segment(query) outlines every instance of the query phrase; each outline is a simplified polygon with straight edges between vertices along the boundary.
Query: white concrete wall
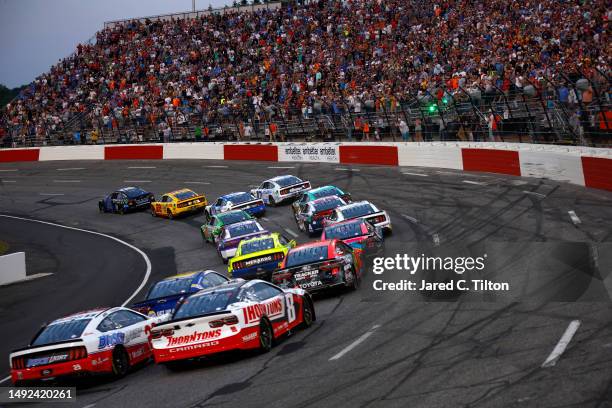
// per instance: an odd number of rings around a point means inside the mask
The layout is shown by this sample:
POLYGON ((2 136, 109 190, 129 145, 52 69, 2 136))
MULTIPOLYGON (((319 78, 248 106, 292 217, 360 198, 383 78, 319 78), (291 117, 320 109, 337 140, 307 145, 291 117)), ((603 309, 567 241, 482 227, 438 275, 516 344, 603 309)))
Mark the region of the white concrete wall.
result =
POLYGON ((39 161, 64 160, 104 160, 104 145, 84 145, 82 146, 57 146, 41 147, 40 150, 39 161))
POLYGON ((582 167, 581 156, 576 153, 554 153, 543 151, 531 151, 525 150, 519 152, 520 167, 522 176, 545 178, 559 181, 563 181, 584 186, 585 184, 584 176, 582 167))
POLYGON ((6 255, 0 257, 0 285, 4 285, 25 279, 26 277, 26 273, 25 252, 18 252, 6 255))
POLYGON ((224 149, 222 143, 203 143, 172 143, 164 145, 163 154, 163 159, 197 159, 220 160, 224 160, 224 149))
POLYGON ((453 144, 448 145, 425 143, 407 143, 398 145, 398 164, 401 166, 411 166, 428 167, 445 168, 463 170, 463 165, 461 148, 453 144))

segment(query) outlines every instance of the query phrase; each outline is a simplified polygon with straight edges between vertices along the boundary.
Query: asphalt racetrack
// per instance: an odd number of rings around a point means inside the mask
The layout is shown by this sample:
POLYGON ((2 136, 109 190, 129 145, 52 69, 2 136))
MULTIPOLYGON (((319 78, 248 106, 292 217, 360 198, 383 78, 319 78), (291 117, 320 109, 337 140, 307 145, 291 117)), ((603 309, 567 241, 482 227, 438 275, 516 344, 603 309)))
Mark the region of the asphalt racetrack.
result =
MULTIPOLYGON (((144 251, 152 263, 151 277, 135 299, 140 301, 149 285, 166 276, 195 269, 227 270, 211 245, 204 245, 198 228, 204 221, 202 214, 171 221, 153 217, 147 212, 123 215, 98 214, 97 201, 105 194, 125 185, 138 185, 159 195, 182 186, 205 192, 210 202, 223 193, 248 190, 271 176, 289 173, 311 181, 313 185, 333 184, 351 193, 356 200, 369 199, 391 215, 395 233, 386 240, 385 255, 444 252, 448 254, 487 253, 489 276, 510 281, 514 290, 505 294, 477 291, 440 297, 421 292, 376 292, 371 289, 374 279, 399 280, 400 273, 375 276, 370 271, 359 290, 315 298, 318 321, 309 330, 295 332, 266 354, 236 354, 214 358, 175 372, 152 364, 137 369, 121 380, 100 378, 80 384, 75 407, 434 407, 610 407, 612 399, 612 193, 544 180, 446 170, 319 164, 166 160, 162 161, 48 162, 0 164, 0 213, 37 219, 112 235, 144 251), (577 328, 563 354, 553 354, 569 326, 577 328)), ((8 376, 8 351, 26 344, 44 321, 96 306, 122 304, 142 284, 146 266, 143 257, 131 248, 105 237, 39 223, 0 217, 0 241, 27 253, 29 273, 52 272, 51 276, 0 288, 0 351, 5 363, 0 366, 0 379, 8 376)), ((311 239, 299 233, 288 205, 269 209, 261 224, 304 242, 311 239)))

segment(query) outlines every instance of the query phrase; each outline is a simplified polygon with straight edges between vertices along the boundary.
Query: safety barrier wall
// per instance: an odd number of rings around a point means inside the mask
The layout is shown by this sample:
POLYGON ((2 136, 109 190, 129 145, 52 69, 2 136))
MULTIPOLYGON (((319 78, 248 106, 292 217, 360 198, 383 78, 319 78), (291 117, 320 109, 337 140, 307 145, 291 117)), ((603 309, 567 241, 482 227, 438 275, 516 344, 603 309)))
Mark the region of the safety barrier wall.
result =
POLYGON ((500 143, 448 142, 431 142, 427 143, 258 143, 180 143, 137 145, 41 147, 37 148, 0 150, 0 162, 67 160, 114 160, 187 159, 275 161, 285 162, 307 162, 426 167, 443 168, 504 174, 519 176, 544 178, 612 191, 612 149, 566 146, 500 143))

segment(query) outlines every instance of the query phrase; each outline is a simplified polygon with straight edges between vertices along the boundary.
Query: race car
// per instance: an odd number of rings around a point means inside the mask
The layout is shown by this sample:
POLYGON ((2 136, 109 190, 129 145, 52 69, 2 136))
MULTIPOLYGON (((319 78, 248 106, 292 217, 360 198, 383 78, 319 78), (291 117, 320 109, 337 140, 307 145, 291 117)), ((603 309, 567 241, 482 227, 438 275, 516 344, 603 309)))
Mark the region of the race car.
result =
POLYGON ((99 201, 98 206, 100 212, 106 212, 123 214, 127 212, 132 211, 149 208, 151 203, 156 200, 153 194, 138 187, 124 187, 109 194, 99 201))
POLYGON ((214 215, 209 217, 206 224, 202 225, 200 228, 202 236, 205 242, 212 243, 216 243, 218 237, 222 229, 225 225, 229 225, 235 223, 253 219, 249 214, 241 210, 236 210, 214 215))
POLYGON ((311 185, 309 181, 304 181, 297 177, 290 175, 283 175, 265 181, 256 189, 251 190, 251 192, 254 196, 263 200, 267 205, 274 206, 281 203, 286 200, 294 198, 301 194, 301 193, 310 189, 311 185))
POLYGON ((292 203, 292 208, 294 216, 297 221, 300 206, 316 199, 326 197, 333 196, 337 196, 343 199, 346 203, 350 203, 352 200, 351 195, 336 187, 332 185, 325 185, 327 186, 318 187, 307 191, 302 193, 298 199, 292 203))
POLYGON ((202 194, 198 194, 188 189, 180 189, 163 195, 160 201, 155 201, 151 203, 151 212, 152 216, 164 216, 172 220, 176 216, 198 211, 203 211, 207 204, 206 197, 202 194))
POLYGON ((236 193, 227 194, 220 197, 212 204, 206 207, 206 211, 208 216, 233 210, 242 210, 253 216, 259 217, 265 215, 265 205, 263 200, 255 198, 251 193, 245 192, 234 192, 236 193))
POLYGON ((365 257, 366 256, 381 255, 384 250, 384 241, 382 229, 379 227, 375 227, 369 222, 361 218, 357 218, 344 221, 325 227, 321 236, 321 240, 336 239, 340 240, 354 249, 362 250, 365 257))
POLYGON ((269 231, 265 230, 256 220, 249 220, 228 225, 223 227, 217 240, 217 247, 218 253, 225 263, 235 255, 240 241, 262 235, 269 234, 269 231))
POLYGON ((34 337, 28 347, 13 351, 10 356, 12 384, 20 385, 33 381, 68 376, 97 373, 111 373, 119 377, 124 376, 132 366, 151 357, 151 351, 148 339, 151 327, 160 319, 150 318, 126 307, 113 307, 80 312, 61 318, 43 326, 34 337))
POLYGON ((327 197, 320 198, 300 205, 296 220, 298 227, 302 232, 306 232, 311 236, 323 229, 324 225, 323 223, 325 219, 331 215, 336 208, 346 205, 346 202, 337 196, 329 196, 327 197))
POLYGON ((278 233, 273 233, 241 241, 234 257, 229 261, 228 272, 229 276, 233 278, 253 279, 258 278, 270 281, 272 272, 280 266, 288 250, 296 245, 295 240, 290 240, 278 233))
POLYGON ((341 207, 336 208, 332 214, 324 220, 324 226, 332 225, 345 220, 360 218, 370 222, 375 227, 380 227, 382 231, 388 234, 392 234, 392 225, 389 217, 385 210, 379 210, 374 204, 364 200, 365 201, 354 202, 341 207))
POLYGON ((219 285, 228 281, 228 278, 212 270, 204 270, 185 273, 168 277, 158 282, 150 288, 144 301, 136 303, 129 307, 145 315, 152 316, 160 316, 169 318, 177 302, 182 298, 193 292, 219 285))
POLYGON ((259 349, 265 352, 270 350, 275 339, 300 326, 307 329, 316 318, 313 302, 309 295, 301 289, 283 289, 262 280, 238 280, 227 284, 195 293, 182 301, 172 316, 172 320, 156 326, 151 332, 151 343, 155 362, 170 364, 183 360, 193 359, 225 351, 241 349, 259 349))
POLYGON ((281 267, 272 274, 272 282, 284 288, 301 288, 310 292, 315 292, 336 287, 347 287, 351 289, 356 289, 360 283, 364 265, 362 261, 361 251, 353 248, 338 240, 326 240, 301 245, 289 250, 281 267))

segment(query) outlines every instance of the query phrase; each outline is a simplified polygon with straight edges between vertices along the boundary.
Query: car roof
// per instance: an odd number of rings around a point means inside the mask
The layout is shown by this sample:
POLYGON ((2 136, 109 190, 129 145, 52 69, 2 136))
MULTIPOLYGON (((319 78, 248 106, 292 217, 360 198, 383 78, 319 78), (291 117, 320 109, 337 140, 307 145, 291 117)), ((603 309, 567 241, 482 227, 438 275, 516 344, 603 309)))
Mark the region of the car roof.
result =
POLYGON ((195 194, 196 193, 191 190, 186 188, 182 188, 184 189, 179 189, 165 194, 168 195, 175 195, 180 193, 191 192, 195 194))
POLYGON ((292 175, 279 175, 281 176, 277 176, 266 181, 278 181, 286 178, 293 177, 298 179, 301 180, 300 178, 292 175))
POLYGON ((344 225, 354 223, 366 223, 367 221, 362 218, 352 218, 350 219, 349 219, 334 223, 325 227, 326 229, 329 228, 344 225))
POLYGON ((310 202, 311 205, 314 205, 326 202, 327 201, 332 201, 341 200, 341 198, 336 195, 332 195, 332 196, 321 197, 311 201, 310 202))
POLYGON ((341 190, 337 187, 332 185, 324 185, 326 186, 321 186, 310 190, 306 193, 311 194, 315 194, 319 192, 333 189, 337 190, 341 190))
POLYGON ((117 190, 117 191, 124 192, 134 190, 143 190, 139 187, 133 186, 127 186, 129 187, 124 187, 117 190))
POLYGON ((278 238, 279 233, 270 233, 266 234, 247 239, 239 241, 241 246, 244 243, 256 241, 266 239, 271 239, 269 238, 275 239, 273 238, 278 238))
POLYGON ((213 217, 221 218, 235 214, 239 213, 243 213, 249 216, 250 216, 246 211, 239 209, 235 209, 237 210, 232 210, 220 213, 214 214, 213 217))
POLYGON ((246 220, 235 223, 228 225, 228 227, 238 227, 242 225, 245 225, 253 223, 257 223, 257 220, 253 219, 249 219, 251 220, 246 220))
POLYGON ((243 192, 235 192, 226 194, 219 197, 219 198, 226 199, 224 198, 229 198, 240 195, 249 194, 250 196, 250 193, 242 191, 243 192))
POLYGON ((289 250, 293 251, 310 247, 327 246, 331 245, 335 241, 330 239, 330 240, 319 241, 315 241, 302 244, 299 245, 289 250))
POLYGON ((189 296, 191 298, 195 298, 217 291, 224 291, 222 292, 231 291, 235 291, 240 289, 244 285, 249 281, 243 280, 234 280, 227 283, 198 291, 189 296))
POLYGON ((54 320, 48 324, 50 325, 66 321, 86 319, 90 319, 95 317, 113 308, 109 307, 103 307, 101 308, 97 308, 89 310, 82 311, 67 315, 54 320))

